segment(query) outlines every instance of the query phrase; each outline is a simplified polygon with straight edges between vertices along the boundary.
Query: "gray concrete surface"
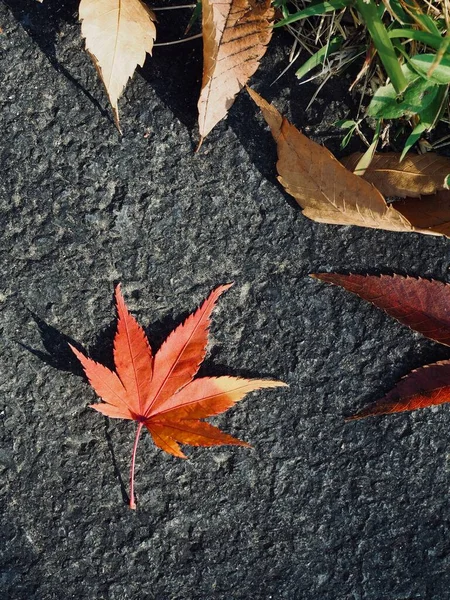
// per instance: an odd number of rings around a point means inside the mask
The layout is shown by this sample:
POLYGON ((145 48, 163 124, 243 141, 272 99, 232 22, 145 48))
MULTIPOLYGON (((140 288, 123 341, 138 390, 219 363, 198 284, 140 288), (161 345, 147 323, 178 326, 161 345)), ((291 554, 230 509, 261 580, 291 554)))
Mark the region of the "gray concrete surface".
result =
MULTIPOLYGON (((196 156, 195 106, 200 74, 200 44, 158 51, 128 87, 121 103, 123 139, 108 119, 109 109, 92 64, 84 53, 74 13, 76 2, 9 0, 0 7, 1 231, 0 331, 2 598, 11 600, 132 599, 183 600, 445 600, 450 597, 449 407, 346 424, 342 418, 381 395, 413 367, 449 356, 449 351, 420 337, 354 297, 305 276, 316 270, 400 272, 447 279, 450 262, 449 242, 445 239, 318 225, 305 219, 275 181, 273 142, 250 101, 243 95, 196 156), (134 430, 130 423, 107 420, 86 407, 96 398, 67 353, 64 334, 79 342, 101 361, 111 361, 113 283, 121 281, 129 306, 157 344, 216 284, 236 281, 214 314, 210 355, 202 374, 223 372, 282 378, 291 388, 256 393, 214 422, 252 443, 255 448, 188 449, 190 461, 175 460, 156 449, 146 435, 139 447, 137 477, 138 511, 129 511, 124 500, 134 430)), ((317 103, 308 111, 303 110, 314 87, 299 88, 291 74, 270 88, 271 79, 284 67, 290 41, 278 35, 255 81, 257 88, 317 140, 336 150, 339 138, 331 123, 347 114, 352 101, 344 95, 350 80, 344 77, 321 92, 317 103)), ((161 33, 178 34, 161 20, 161 33)))

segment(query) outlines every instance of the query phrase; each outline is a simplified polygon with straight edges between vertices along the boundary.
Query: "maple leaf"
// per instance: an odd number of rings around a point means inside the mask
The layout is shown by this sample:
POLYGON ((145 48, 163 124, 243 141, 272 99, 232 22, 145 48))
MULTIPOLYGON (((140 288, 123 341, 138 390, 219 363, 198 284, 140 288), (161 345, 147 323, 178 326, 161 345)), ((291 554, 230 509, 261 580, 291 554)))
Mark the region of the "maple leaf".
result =
POLYGON ((224 118, 232 105, 237 94, 256 71, 272 35, 270 23, 275 13, 270 0, 202 0, 202 20, 204 64, 201 91, 198 103, 200 143, 219 121, 224 118))
MULTIPOLYGON (((395 207, 387 203, 379 189, 373 185, 373 173, 368 169, 363 177, 357 176, 340 163, 329 150, 309 139, 298 130, 271 105, 255 92, 248 88, 248 92, 260 109, 277 144, 278 160, 277 165, 278 179, 288 193, 294 197, 303 210, 303 215, 317 222, 344 225, 353 225, 399 232, 415 232, 433 235, 445 235, 450 229, 450 211, 447 203, 440 197, 429 196, 431 204, 424 203, 420 206, 410 198, 401 203, 395 203, 395 207)), ((377 174, 377 179, 384 182, 384 187, 393 190, 394 180, 391 167, 389 182, 386 171, 381 177, 381 169, 377 174)), ((413 178, 411 173, 406 173, 402 180, 402 184, 408 183, 410 190, 413 186, 413 178)), ((427 189, 437 189, 438 183, 430 184, 432 166, 429 165, 427 189)), ((436 174, 442 186, 446 180, 441 170, 436 174)), ((398 195, 404 195, 404 188, 400 188, 398 195)), ((404 163, 407 170, 410 163, 404 163)), ((441 168, 444 160, 438 163, 441 168)), ((354 159, 348 163, 352 166, 354 159)))
MULTIPOLYGON (((428 279, 406 277, 395 274, 391 276, 383 275, 379 276, 329 273, 318 273, 310 275, 320 280, 338 285, 379 307, 405 325, 433 340, 450 347, 450 284, 428 279)), ((450 402, 450 359, 419 368, 406 375, 386 396, 358 412, 347 420, 361 419, 365 417, 413 410, 450 402)))
POLYGON ((166 452, 180 458, 186 458, 178 444, 187 444, 195 446, 234 445, 250 447, 247 443, 226 434, 202 419, 222 413, 231 407, 248 393, 257 389, 287 386, 284 382, 259 379, 249 379, 227 376, 194 378, 206 354, 207 339, 211 313, 220 295, 233 284, 218 286, 197 310, 172 332, 154 356, 144 331, 127 309, 119 285, 115 289, 115 298, 118 316, 117 329, 114 340, 115 372, 89 358, 72 346, 72 350, 82 365, 90 384, 105 403, 90 405, 97 411, 109 417, 138 421, 133 449, 130 472, 130 508, 136 508, 134 489, 134 478, 136 451, 141 431, 144 426, 148 430, 157 446, 166 452))
POLYGON ((82 23, 81 32, 86 41, 86 49, 92 58, 106 89, 112 108, 117 127, 120 131, 118 108, 118 100, 121 95, 128 80, 133 74, 137 66, 143 66, 147 53, 151 54, 156 35, 155 20, 155 14, 140 0, 81 0, 79 7, 79 17, 82 23))

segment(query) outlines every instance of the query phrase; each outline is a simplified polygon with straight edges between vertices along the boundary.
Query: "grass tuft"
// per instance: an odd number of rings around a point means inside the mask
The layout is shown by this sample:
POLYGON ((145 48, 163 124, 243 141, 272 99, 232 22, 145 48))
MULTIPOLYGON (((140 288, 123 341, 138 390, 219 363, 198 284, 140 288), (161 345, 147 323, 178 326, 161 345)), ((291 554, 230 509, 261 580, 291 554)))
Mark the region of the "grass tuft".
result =
MULTIPOLYGON (((344 141, 346 145, 354 133, 361 135, 360 123, 367 118, 375 131, 373 141, 367 141, 371 155, 380 141, 383 145, 403 134, 408 137, 403 145, 403 157, 414 145, 421 151, 434 148, 426 139, 439 122, 449 122, 448 93, 450 81, 450 0, 334 0, 322 1, 300 0, 275 0, 274 4, 280 16, 274 27, 285 27, 294 38, 289 64, 280 76, 291 66, 296 65, 296 74, 301 83, 320 77, 321 84, 312 99, 312 103, 320 89, 331 77, 338 75, 351 64, 359 64, 359 71, 349 90, 361 96, 357 115, 349 115, 345 122, 344 141)), ((450 142, 450 138, 439 140, 439 147, 450 142)))

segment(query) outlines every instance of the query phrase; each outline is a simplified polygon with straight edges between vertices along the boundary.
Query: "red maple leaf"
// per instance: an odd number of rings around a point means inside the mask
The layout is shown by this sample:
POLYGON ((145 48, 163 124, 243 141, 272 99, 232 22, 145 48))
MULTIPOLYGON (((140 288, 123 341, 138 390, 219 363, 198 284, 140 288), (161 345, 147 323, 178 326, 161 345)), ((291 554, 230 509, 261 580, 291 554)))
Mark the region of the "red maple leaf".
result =
MULTIPOLYGON (((450 284, 437 281, 396 275, 390 276, 386 275, 376 276, 351 274, 347 275, 332 273, 319 273, 312 276, 321 280, 341 286, 380 308, 403 324, 444 345, 450 346, 450 284)), ((450 402, 450 360, 445 360, 422 367, 413 371, 400 380, 397 384, 386 396, 366 407, 346 420, 353 420, 372 416, 413 410, 450 402)))
POLYGON ((146 428, 159 448, 177 457, 186 458, 178 444, 187 444, 195 446, 236 445, 251 447, 247 443, 226 434, 202 419, 225 412, 249 392, 262 388, 285 386, 283 382, 270 380, 248 379, 227 376, 194 378, 206 354, 207 339, 211 313, 220 295, 233 284, 219 286, 213 291, 200 307, 172 332, 154 356, 144 331, 127 309, 119 285, 114 289, 118 316, 117 329, 114 340, 115 372, 87 357, 71 345, 72 350, 81 363, 92 387, 104 402, 90 406, 108 417, 138 421, 132 455, 130 474, 130 508, 135 509, 134 478, 136 451, 142 428, 146 428))

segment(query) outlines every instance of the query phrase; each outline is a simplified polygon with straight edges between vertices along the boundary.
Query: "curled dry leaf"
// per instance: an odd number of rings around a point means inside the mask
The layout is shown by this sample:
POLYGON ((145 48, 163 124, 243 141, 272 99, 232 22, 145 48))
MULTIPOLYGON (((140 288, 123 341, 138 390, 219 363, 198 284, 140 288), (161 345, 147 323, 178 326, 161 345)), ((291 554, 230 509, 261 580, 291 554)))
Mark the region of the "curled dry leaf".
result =
POLYGON ((178 444, 189 444, 195 446, 236 445, 250 447, 247 443, 222 432, 202 419, 225 412, 248 393, 258 389, 285 386, 283 382, 260 379, 246 379, 227 376, 194 378, 206 354, 207 339, 211 313, 220 295, 232 285, 221 285, 213 291, 200 307, 172 332, 154 356, 144 331, 127 309, 119 285, 115 293, 118 316, 117 329, 114 340, 114 371, 92 360, 71 346, 72 350, 81 363, 92 387, 104 402, 91 407, 109 417, 136 421, 138 423, 132 456, 130 474, 130 508, 136 508, 134 489, 135 460, 138 441, 143 427, 148 430, 157 446, 166 452, 180 458, 186 458, 178 444))
POLYGON ((257 69, 272 35, 272 28, 269 23, 273 19, 274 11, 269 0, 203 0, 202 5, 203 48, 204 62, 202 84, 198 105, 199 115, 199 131, 202 141, 219 121, 225 117, 233 103, 236 95, 245 85, 257 69))
POLYGON ((415 224, 421 231, 428 230, 431 232, 441 234, 450 238, 450 190, 443 189, 431 195, 419 198, 406 198, 395 203, 396 209, 407 219, 415 224))
POLYGON ((91 56, 105 86, 113 111, 117 127, 120 131, 118 108, 118 100, 121 95, 128 80, 133 74, 137 66, 143 66, 147 53, 151 54, 156 35, 155 20, 155 14, 140 0, 81 0, 79 8, 79 17, 82 22, 82 35, 86 41, 86 49, 91 56))
MULTIPOLYGON (((429 196, 431 203, 427 209, 408 199, 401 203, 388 204, 379 190, 364 178, 357 176, 342 165, 329 150, 309 139, 299 131, 272 106, 252 90, 248 90, 255 103, 259 106, 277 144, 278 160, 277 165, 278 179, 289 194, 293 196, 302 208, 305 216, 317 222, 344 225, 354 225, 400 232, 414 232, 435 235, 446 235, 450 229, 448 200, 446 198, 429 196)), ((445 177, 440 169, 439 176, 443 182, 445 177)), ((428 180, 428 189, 433 189, 428 180)), ((443 162, 438 161, 441 168, 443 162)))
POLYGON ((280 182, 289 194, 293 196, 303 209, 303 215, 317 222, 346 225, 354 225, 398 231, 412 231, 413 227, 407 219, 386 202, 380 192, 371 184, 347 170, 333 155, 329 150, 309 139, 298 130, 271 105, 255 92, 248 88, 250 95, 261 110, 266 121, 277 144, 278 159, 277 168, 280 182))
MULTIPOLYGON (((433 194, 443 189, 448 189, 447 179, 450 175, 450 159, 433 153, 428 153, 420 155, 410 153, 400 162, 400 153, 376 153, 362 177, 367 181, 373 184, 384 196, 407 197, 418 197, 433 194)), ((349 170, 353 172, 363 153, 354 153, 340 161, 349 170)))
MULTIPOLYGON (((442 344, 450 345, 450 284, 438 281, 419 278, 405 277, 399 275, 387 276, 346 275, 333 273, 316 273, 313 277, 342 287, 381 308, 402 323, 430 338, 442 344)), ((446 360, 419 368, 406 376, 383 398, 363 409, 347 420, 353 420, 371 416, 414 410, 450 402, 450 361, 446 360)))

